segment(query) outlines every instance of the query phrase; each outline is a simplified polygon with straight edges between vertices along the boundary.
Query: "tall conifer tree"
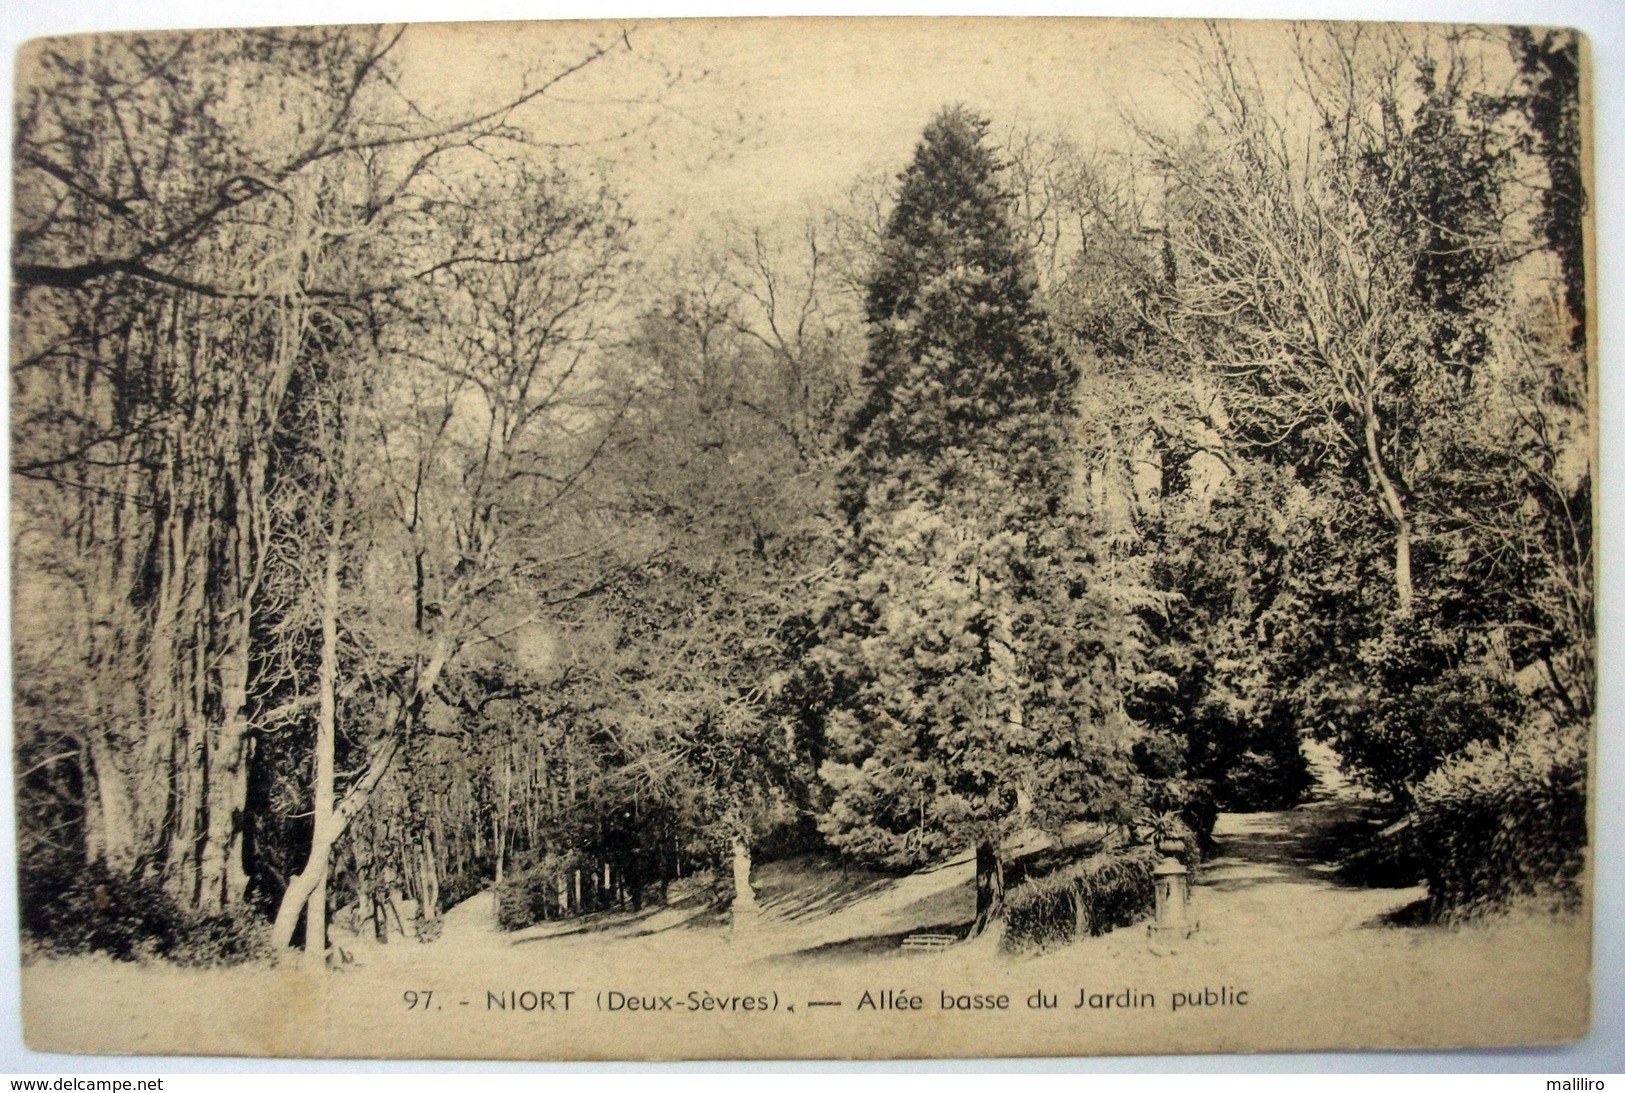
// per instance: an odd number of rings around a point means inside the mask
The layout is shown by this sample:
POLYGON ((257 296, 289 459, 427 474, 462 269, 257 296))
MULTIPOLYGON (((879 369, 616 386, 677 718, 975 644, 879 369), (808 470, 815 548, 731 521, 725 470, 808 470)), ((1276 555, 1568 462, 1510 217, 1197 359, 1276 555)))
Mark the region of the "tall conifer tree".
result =
POLYGON ((974 846, 977 856, 977 933, 998 913, 1003 894, 1001 845, 1012 832, 1026 826, 1049 827, 1122 803, 1124 780, 1111 726, 1116 690, 1109 684, 1121 643, 1109 597, 1091 581, 1079 515, 1069 509, 1070 437, 1077 376, 1036 305, 1033 263, 1016 238, 1000 162, 985 142, 987 122, 956 106, 931 121, 901 184, 867 300, 871 339, 861 404, 847 426, 839 496, 845 523, 839 572, 828 587, 818 663, 830 690, 824 777, 833 795, 821 826, 831 842, 856 859, 897 867, 915 866, 945 852, 974 846))

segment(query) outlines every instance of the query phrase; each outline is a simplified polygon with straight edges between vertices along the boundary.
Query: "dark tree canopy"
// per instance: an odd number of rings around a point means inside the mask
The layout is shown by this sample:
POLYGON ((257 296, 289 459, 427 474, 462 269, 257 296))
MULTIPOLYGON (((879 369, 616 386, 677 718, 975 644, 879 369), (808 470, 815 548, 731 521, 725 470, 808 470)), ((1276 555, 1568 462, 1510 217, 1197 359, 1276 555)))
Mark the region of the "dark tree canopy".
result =
POLYGON ((1548 186, 1541 192, 1541 226, 1548 245, 1559 259, 1566 303, 1575 323, 1571 336, 1574 347, 1584 347, 1586 336, 1586 301, 1583 221, 1587 203, 1580 152, 1581 146, 1580 38, 1571 31, 1545 31, 1538 38, 1530 28, 1512 28, 1512 44, 1527 90, 1524 104, 1538 155, 1544 160, 1549 174, 1548 186))
POLYGON ((1053 505, 1063 491, 1067 474, 1060 423, 1070 411, 1076 383, 1076 369, 1055 347, 1046 321, 1033 303, 1037 277, 1011 223, 1015 200, 1002 181, 1003 165, 985 142, 987 122, 959 106, 944 110, 927 126, 912 163, 901 175, 897 201, 886 228, 881 256, 866 296, 872 346, 862 377, 865 399, 846 429, 845 441, 854 458, 842 480, 842 507, 854 517, 866 507, 864 492, 874 468, 894 463, 900 478, 947 487, 946 470, 929 470, 938 457, 960 451, 995 468, 1037 501, 1053 505))

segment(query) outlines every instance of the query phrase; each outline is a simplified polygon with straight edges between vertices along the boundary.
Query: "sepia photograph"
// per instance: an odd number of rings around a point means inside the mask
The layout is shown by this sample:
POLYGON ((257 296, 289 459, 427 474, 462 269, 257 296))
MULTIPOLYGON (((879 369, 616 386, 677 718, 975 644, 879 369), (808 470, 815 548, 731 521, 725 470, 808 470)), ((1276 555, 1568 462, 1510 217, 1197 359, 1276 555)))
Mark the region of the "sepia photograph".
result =
POLYGON ((94 33, 29 40, 16 55, 11 159, 10 456, 11 705, 22 1039, 35 1052, 324 1058, 607 1060, 1001 1057, 1516 1047, 1576 1042, 1591 1030, 1595 804, 1598 401, 1589 42, 1564 27, 1166 19, 825 17, 372 25, 94 33))

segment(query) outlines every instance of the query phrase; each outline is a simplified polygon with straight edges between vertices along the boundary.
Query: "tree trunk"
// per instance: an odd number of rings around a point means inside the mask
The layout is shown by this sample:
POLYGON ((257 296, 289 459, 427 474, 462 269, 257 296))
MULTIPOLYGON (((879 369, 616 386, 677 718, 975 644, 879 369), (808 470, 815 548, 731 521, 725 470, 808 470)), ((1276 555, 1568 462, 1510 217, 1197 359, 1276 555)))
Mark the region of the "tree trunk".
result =
POLYGON ((1395 558, 1394 575, 1398 613, 1407 617, 1412 613, 1414 596, 1411 567, 1411 525, 1399 488, 1385 466, 1378 436, 1378 420, 1372 397, 1366 395, 1363 405, 1365 452, 1364 456, 1371 485, 1377 495, 1379 507, 1394 529, 1394 544, 1395 558))
POLYGON ((222 709, 219 726, 212 728, 208 759, 208 794, 205 803, 207 818, 200 863, 200 907, 210 911, 242 903, 248 879, 243 862, 243 827, 247 801, 249 737, 246 713, 249 637, 247 620, 248 603, 238 605, 246 620, 234 625, 235 633, 222 655, 218 675, 222 709))
POLYGON ((246 710, 252 638, 250 625, 258 583, 254 508, 263 476, 260 457, 238 455, 229 451, 219 460, 221 496, 211 499, 215 506, 214 521, 232 520, 221 559, 213 563, 208 606, 215 695, 218 705, 209 728, 206 816, 200 860, 200 906, 210 911, 241 903, 248 882, 243 864, 243 830, 246 811, 249 735, 246 710))
POLYGON ((495 867, 495 884, 500 885, 504 878, 505 853, 510 822, 513 774, 511 747, 504 745, 503 750, 503 768, 500 780, 501 792, 493 828, 495 867))
POLYGON ((326 889, 332 848, 342 830, 335 810, 336 691, 337 687, 337 623, 342 530, 346 516, 342 496, 335 510, 324 566, 321 611, 321 643, 318 668, 318 719, 314 747, 312 843, 304 870, 285 894, 273 928, 273 944, 278 949, 290 944, 302 901, 306 907, 306 955, 314 963, 325 959, 326 929, 326 889), (309 891, 301 902, 291 899, 295 888, 308 886, 309 891))
POLYGON ((152 483, 154 518, 151 552, 156 575, 139 716, 152 728, 142 750, 139 767, 146 779, 136 799, 150 801, 166 819, 151 830, 155 842, 162 844, 167 828, 168 844, 152 846, 154 862, 161 868, 165 888, 181 905, 191 907, 194 896, 189 868, 194 810, 189 792, 192 773, 186 704, 184 641, 182 621, 184 572, 192 566, 194 551, 186 532, 185 505, 176 477, 182 454, 178 437, 166 435, 156 452, 160 461, 152 483))
POLYGON ((197 901, 199 823, 201 794, 198 783, 204 775, 203 743, 197 732, 202 727, 189 723, 178 736, 173 753, 171 802, 173 821, 165 866, 165 888, 183 907, 196 907, 197 901))
POLYGON ((304 955, 307 964, 319 968, 325 966, 327 943, 327 885, 329 869, 325 867, 319 870, 316 884, 307 901, 305 913, 306 931, 304 955))
POLYGON ((272 947, 277 950, 288 948, 302 911, 317 886, 325 881, 328 861, 332 846, 343 833, 356 813, 363 808, 383 776, 392 765, 401 743, 398 734, 390 737, 374 757, 365 775, 347 794, 326 823, 317 818, 311 850, 305 868, 291 880, 283 896, 273 923, 272 947))
POLYGON ((439 917, 438 902, 440 887, 440 878, 436 844, 431 832, 425 829, 421 838, 418 917, 425 922, 439 917))
POLYGON ((1410 615, 1413 610, 1413 593, 1411 563, 1411 528, 1408 520, 1402 519, 1397 526, 1395 541, 1395 576, 1398 610, 1401 615, 1410 615))
POLYGON ((100 861, 112 874, 127 875, 133 870, 137 856, 132 812, 128 788, 123 773, 114 766, 108 746, 97 734, 91 734, 84 753, 90 777, 84 805, 87 819, 87 857, 91 862, 100 861))
POLYGON ((976 916, 968 936, 975 937, 985 932, 989 925, 1001 915, 1005 892, 1002 862, 998 847, 990 842, 980 842, 976 848, 976 916))
POLYGON ((313 963, 325 960, 326 938, 326 897, 328 876, 331 866, 331 848, 339 835, 334 829, 336 744, 337 634, 342 536, 346 513, 342 490, 333 516, 324 569, 321 615, 321 645, 318 669, 318 714, 314 761, 313 810, 317 820, 313 834, 313 851, 323 842, 327 847, 318 860, 314 855, 306 867, 316 869, 317 877, 307 906, 306 953, 313 963))
POLYGON ((329 825, 318 823, 305 868, 291 880, 280 902, 273 923, 271 940, 272 948, 279 951, 289 946, 301 916, 318 887, 325 883, 328 860, 334 836, 329 825))
POLYGON ((88 748, 81 746, 78 759, 81 776, 81 797, 83 817, 83 865, 88 866, 99 864, 106 865, 107 857, 106 849, 107 843, 100 787, 88 748))
POLYGON ((245 894, 247 878, 243 863, 243 819, 246 807, 248 735, 240 714, 230 723, 220 726, 207 752, 208 759, 206 809, 206 820, 199 857, 199 908, 206 910, 217 910, 241 903, 245 894))

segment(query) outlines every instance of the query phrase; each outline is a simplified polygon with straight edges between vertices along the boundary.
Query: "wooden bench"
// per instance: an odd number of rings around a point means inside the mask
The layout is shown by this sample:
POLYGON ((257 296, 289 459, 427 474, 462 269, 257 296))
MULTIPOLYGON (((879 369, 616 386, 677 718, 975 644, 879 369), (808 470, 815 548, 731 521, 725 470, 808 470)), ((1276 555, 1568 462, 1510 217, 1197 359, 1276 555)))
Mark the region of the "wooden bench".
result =
POLYGON ((906 936, 900 944, 903 951, 937 951, 945 949, 957 944, 961 939, 954 935, 925 933, 927 934, 914 934, 906 936))

